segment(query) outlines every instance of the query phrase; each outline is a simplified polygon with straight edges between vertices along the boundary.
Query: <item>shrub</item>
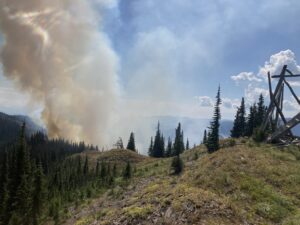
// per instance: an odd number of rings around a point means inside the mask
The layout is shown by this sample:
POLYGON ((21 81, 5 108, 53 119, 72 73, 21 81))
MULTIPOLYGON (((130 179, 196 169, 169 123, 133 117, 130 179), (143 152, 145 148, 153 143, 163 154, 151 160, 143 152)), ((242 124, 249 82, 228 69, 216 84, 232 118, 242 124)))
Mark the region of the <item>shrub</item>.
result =
POLYGON ((177 156, 175 156, 172 161, 171 165, 171 169, 172 169, 174 175, 177 175, 181 173, 183 169, 183 162, 179 155, 177 156))
POLYGON ((236 140, 232 138, 226 138, 228 139, 224 139, 220 141, 220 145, 222 149, 223 148, 232 147, 236 145, 236 140))
POLYGON ((130 179, 132 175, 132 170, 130 162, 127 162, 127 164, 124 170, 123 174, 123 178, 128 179, 130 179))
POLYGON ((259 128, 256 128, 253 133, 253 136, 252 137, 254 141, 260 143, 258 142, 263 142, 266 138, 266 133, 259 128))

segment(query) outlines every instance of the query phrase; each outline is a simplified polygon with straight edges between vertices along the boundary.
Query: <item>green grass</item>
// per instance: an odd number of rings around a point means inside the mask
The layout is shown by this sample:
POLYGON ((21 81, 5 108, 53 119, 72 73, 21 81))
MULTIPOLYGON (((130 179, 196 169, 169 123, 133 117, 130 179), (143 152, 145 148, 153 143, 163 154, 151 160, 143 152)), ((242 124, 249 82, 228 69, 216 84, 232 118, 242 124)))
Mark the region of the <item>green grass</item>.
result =
MULTIPOLYGON (((298 147, 278 148, 271 145, 255 143, 248 139, 222 141, 224 148, 214 154, 207 154, 204 146, 199 146, 180 155, 185 164, 183 172, 180 176, 171 176, 170 166, 172 159, 159 159, 145 158, 135 162, 136 169, 130 185, 137 188, 140 181, 144 186, 136 191, 126 191, 124 186, 120 180, 119 187, 108 192, 109 201, 121 201, 125 198, 126 206, 120 209, 118 205, 113 208, 107 208, 108 213, 102 209, 97 215, 100 224, 111 224, 111 221, 120 217, 125 217, 127 221, 136 224, 155 214, 164 213, 170 208, 174 217, 180 219, 186 216, 186 224, 213 224, 234 225, 243 224, 245 220, 250 224, 264 225, 269 224, 300 225, 300 151, 298 147)), ((112 157, 116 158, 115 151, 112 157)), ((169 222, 165 224, 171 224, 175 221, 169 222)), ((164 220, 158 220, 163 224, 164 220)))

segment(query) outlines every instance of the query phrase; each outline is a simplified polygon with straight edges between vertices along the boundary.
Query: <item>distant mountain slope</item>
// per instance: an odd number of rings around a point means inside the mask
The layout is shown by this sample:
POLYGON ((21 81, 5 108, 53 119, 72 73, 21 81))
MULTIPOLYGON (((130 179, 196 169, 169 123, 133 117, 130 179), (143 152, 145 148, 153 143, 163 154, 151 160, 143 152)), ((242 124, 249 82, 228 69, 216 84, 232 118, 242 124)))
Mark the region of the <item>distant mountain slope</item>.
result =
POLYGON ((26 136, 30 136, 38 131, 44 131, 44 129, 33 122, 31 118, 27 116, 19 115, 8 115, 4 113, 0 112, 0 146, 4 144, 14 142, 18 137, 19 136, 20 128, 23 122, 27 123, 26 124, 26 136))

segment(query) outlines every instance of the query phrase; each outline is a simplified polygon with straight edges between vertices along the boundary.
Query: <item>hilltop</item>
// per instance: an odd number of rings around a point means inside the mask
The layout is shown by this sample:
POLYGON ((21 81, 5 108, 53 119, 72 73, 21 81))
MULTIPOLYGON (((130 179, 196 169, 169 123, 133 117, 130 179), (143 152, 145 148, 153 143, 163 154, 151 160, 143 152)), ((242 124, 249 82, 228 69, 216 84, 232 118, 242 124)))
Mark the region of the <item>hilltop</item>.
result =
POLYGON ((229 225, 238 224, 275 224, 294 225, 299 224, 300 218, 300 160, 300 152, 298 147, 292 147, 280 149, 271 145, 257 145, 249 141, 241 141, 236 146, 224 148, 213 154, 207 154, 204 146, 199 146, 182 154, 185 165, 184 172, 179 176, 170 176, 170 166, 171 159, 150 159, 146 157, 134 156, 135 153, 124 150, 89 154, 106 160, 125 159, 128 155, 129 159, 138 158, 134 164, 135 168, 134 175, 129 184, 116 186, 97 198, 84 200, 81 205, 73 206, 66 209, 67 213, 62 223, 79 225, 88 224, 219 224, 229 225))

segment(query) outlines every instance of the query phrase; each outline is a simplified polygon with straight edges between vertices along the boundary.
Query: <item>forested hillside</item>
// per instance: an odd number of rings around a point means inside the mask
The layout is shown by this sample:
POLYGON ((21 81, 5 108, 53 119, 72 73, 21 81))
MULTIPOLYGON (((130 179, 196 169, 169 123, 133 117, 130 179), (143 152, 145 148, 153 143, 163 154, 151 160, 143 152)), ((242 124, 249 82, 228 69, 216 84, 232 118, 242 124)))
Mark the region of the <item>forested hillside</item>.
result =
POLYGON ((45 132, 45 130, 41 127, 35 124, 29 117, 25 116, 18 116, 8 115, 4 113, 0 112, 0 146, 2 146, 6 144, 10 144, 14 142, 18 139, 20 133, 20 129, 23 123, 26 122, 26 128, 25 133, 27 137, 29 137, 35 133, 39 131, 41 132, 45 132))

